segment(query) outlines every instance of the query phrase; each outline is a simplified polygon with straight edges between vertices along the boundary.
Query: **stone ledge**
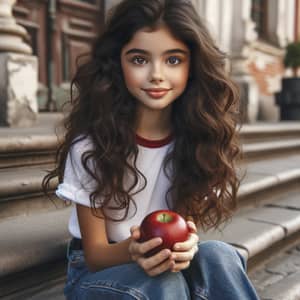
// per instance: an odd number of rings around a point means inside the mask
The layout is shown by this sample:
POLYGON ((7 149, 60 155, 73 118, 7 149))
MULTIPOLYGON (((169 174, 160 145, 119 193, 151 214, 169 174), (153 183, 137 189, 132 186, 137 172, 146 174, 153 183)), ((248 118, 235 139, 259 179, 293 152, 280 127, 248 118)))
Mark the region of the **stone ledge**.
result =
POLYGON ((0 155, 8 155, 8 153, 25 152, 48 151, 57 149, 58 141, 57 137, 54 133, 53 135, 31 135, 19 137, 0 137, 0 155))
MULTIPOLYGON (((293 158, 286 157, 288 158, 274 159, 266 162, 266 161, 259 164, 256 162, 250 163, 246 168, 250 171, 247 171, 247 175, 243 180, 240 188, 238 194, 239 197, 243 197, 271 188, 280 184, 286 184, 295 180, 300 179, 300 170, 295 163, 293 158), (259 171, 260 168, 264 171, 259 171)), ((41 165, 43 166, 13 168, 9 168, 0 170, 0 199, 13 198, 14 196, 19 194, 42 193, 41 184, 43 176, 46 175, 46 170, 52 169, 52 166, 46 165, 41 165)), ((300 156, 294 156, 300 163, 300 156)), ((52 185, 55 189, 56 182, 53 181, 52 185)))
POLYGON ((268 153, 272 154, 275 152, 281 152, 286 151, 299 150, 300 148, 300 139, 290 139, 288 140, 279 141, 265 142, 254 143, 248 144, 246 143, 242 145, 242 151, 245 157, 245 158, 252 157, 256 155, 260 155, 268 153))
POLYGON ((280 184, 287 184, 287 183, 295 180, 300 179, 300 169, 295 169, 288 171, 282 172, 272 176, 266 176, 255 181, 254 181, 247 183, 242 184, 239 190, 238 195, 240 197, 245 197, 250 195, 254 193, 260 192, 267 189, 271 189, 271 188, 279 185, 280 184))
MULTIPOLYGON (((42 180, 46 173, 47 166, 43 166, 41 167, 36 167, 16 168, 6 169, 0 170, 1 179, 0 180, 0 201, 6 201, 12 198, 20 196, 28 196, 34 194, 42 194, 42 190, 41 186, 42 180)), ((57 182, 52 183, 53 189, 57 182)))
POLYGON ((271 246, 296 232, 300 232, 300 209, 294 208, 267 206, 260 206, 254 208, 248 209, 244 212, 238 212, 238 214, 233 217, 231 221, 224 225, 220 231, 209 231, 205 233, 199 232, 200 239, 208 240, 213 239, 222 240, 247 251, 249 258, 253 257, 271 246))
POLYGON ((269 286, 260 293, 261 299, 264 300, 270 300, 268 299, 276 300, 296 300, 300 299, 300 271, 297 272, 286 277, 269 286))
POLYGON ((66 244, 70 237, 68 230, 68 223, 70 208, 61 209, 61 210, 34 215, 7 219, 0 223, 0 239, 1 243, 0 252, 0 277, 25 270, 39 265, 61 259, 66 255, 66 244))
POLYGON ((241 134, 243 135, 254 134, 258 134, 275 133, 273 132, 280 133, 288 133, 295 132, 299 133, 300 131, 300 122, 298 121, 292 121, 288 122, 284 121, 286 122, 282 122, 272 123, 268 122, 264 123, 265 122, 259 122, 252 124, 243 124, 241 130, 241 134))
POLYGON ((248 255, 248 258, 250 258, 279 241, 285 237, 284 229, 278 225, 266 224, 249 220, 245 217, 234 217, 231 222, 224 226, 221 231, 209 231, 205 233, 198 232, 200 240, 220 240, 226 242, 243 249, 247 251, 248 255))

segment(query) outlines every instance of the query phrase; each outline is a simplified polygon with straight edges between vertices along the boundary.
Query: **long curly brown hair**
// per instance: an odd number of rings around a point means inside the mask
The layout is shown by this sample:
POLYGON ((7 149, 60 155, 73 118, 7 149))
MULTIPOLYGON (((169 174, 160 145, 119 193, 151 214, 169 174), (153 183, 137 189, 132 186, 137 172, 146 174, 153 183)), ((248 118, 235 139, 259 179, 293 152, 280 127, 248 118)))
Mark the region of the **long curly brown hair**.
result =
MULTIPOLYGON (((109 207, 112 199, 119 205, 114 209, 125 209, 123 219, 127 218, 130 201, 134 204, 132 195, 141 178, 145 183, 139 191, 145 187, 147 180, 136 167, 138 149, 134 128, 136 109, 136 101, 128 92, 123 78, 120 60, 121 49, 127 44, 136 32, 145 27, 155 28, 160 25, 166 25, 175 37, 182 41, 189 47, 191 54, 191 65, 190 76, 185 91, 172 105, 172 114, 174 146, 164 161, 165 171, 170 180, 171 184, 166 196, 167 203, 172 203, 172 208, 185 216, 192 216, 197 225, 205 229, 217 226, 230 217, 236 206, 239 181, 235 168, 235 162, 239 152, 238 137, 239 99, 238 90, 225 71, 226 56, 217 47, 189 0, 125 0, 115 7, 110 15, 103 31, 95 43, 88 61, 80 65, 71 83, 71 111, 65 122, 66 133, 57 153, 58 166, 43 179, 43 190, 49 189, 50 181, 56 177, 62 182, 67 155, 72 145, 80 140, 78 136, 91 138, 94 148, 84 153, 81 158, 82 164, 87 172, 97 183, 95 190, 90 195, 91 207, 96 215, 100 203, 102 208, 109 207), (134 179, 132 184, 127 190, 123 187, 124 178, 129 175, 134 179), (167 166, 172 163, 172 174, 167 174, 167 166), (91 160, 96 168, 97 172, 89 166, 91 160)), ((105 218, 114 219, 102 209, 105 218)))

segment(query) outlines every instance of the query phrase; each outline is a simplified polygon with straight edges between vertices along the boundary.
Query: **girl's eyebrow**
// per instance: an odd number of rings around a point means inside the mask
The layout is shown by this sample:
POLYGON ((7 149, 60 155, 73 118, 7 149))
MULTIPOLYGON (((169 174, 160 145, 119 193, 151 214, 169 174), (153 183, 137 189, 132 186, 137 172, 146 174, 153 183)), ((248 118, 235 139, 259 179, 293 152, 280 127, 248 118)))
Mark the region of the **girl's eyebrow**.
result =
MULTIPOLYGON (((127 51, 126 51, 125 55, 131 54, 133 53, 135 53, 147 55, 151 54, 147 51, 143 49, 133 48, 131 49, 127 51)), ((177 53, 181 53, 185 55, 188 55, 188 51, 178 48, 174 49, 171 49, 167 50, 162 54, 170 54, 177 53)))

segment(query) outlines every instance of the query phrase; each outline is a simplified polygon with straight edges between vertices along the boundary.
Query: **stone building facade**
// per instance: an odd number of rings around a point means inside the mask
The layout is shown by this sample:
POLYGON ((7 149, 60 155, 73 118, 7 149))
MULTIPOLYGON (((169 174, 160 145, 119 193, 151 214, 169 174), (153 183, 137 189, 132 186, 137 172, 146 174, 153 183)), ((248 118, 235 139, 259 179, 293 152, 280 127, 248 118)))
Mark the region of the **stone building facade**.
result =
MULTIPOLYGON (((279 120, 279 110, 275 104, 274 93, 280 90, 282 76, 288 76, 289 72, 283 68, 282 60, 285 48, 288 43, 298 39, 300 35, 299 25, 300 5, 298 0, 191 0, 198 12, 205 22, 220 48, 228 54, 228 70, 241 88, 243 102, 244 120, 249 123, 259 120, 275 121, 279 120)), ((16 0, 13 9, 13 15, 18 25, 24 27, 28 34, 25 40, 32 48, 32 52, 38 59, 38 87, 39 110, 57 110, 66 97, 65 91, 69 90, 69 84, 76 65, 76 57, 80 54, 89 50, 96 35, 102 30, 105 19, 105 14, 109 8, 121 0, 16 0)))
POLYGON ((287 44, 299 38, 299 0, 192 0, 199 13, 202 16, 221 49, 228 53, 230 60, 230 69, 232 77, 239 83, 241 89, 245 114, 244 119, 248 122, 254 122, 258 120, 275 121, 279 121, 279 110, 275 103, 274 93, 280 91, 281 87, 281 80, 282 76, 289 76, 288 71, 284 70, 282 61, 283 61, 284 50, 287 44))

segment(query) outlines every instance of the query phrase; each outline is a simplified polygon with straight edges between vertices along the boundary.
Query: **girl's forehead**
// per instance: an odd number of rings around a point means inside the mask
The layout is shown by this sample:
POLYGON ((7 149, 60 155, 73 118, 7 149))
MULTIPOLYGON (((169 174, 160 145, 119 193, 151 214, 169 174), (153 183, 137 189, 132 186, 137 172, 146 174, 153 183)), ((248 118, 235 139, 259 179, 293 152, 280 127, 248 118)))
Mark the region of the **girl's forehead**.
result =
POLYGON ((128 50, 131 48, 137 48, 152 51, 150 50, 162 51, 172 49, 181 49, 189 52, 189 50, 185 43, 180 40, 173 35, 169 29, 165 26, 161 26, 153 30, 153 29, 146 27, 139 30, 135 33, 130 41, 125 45, 124 44, 123 50, 128 50))

